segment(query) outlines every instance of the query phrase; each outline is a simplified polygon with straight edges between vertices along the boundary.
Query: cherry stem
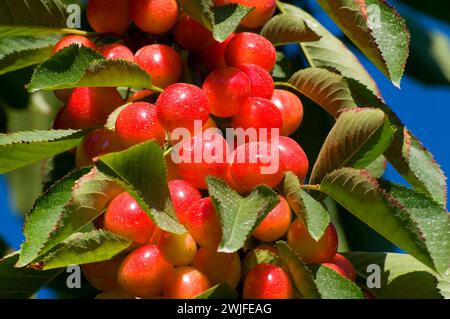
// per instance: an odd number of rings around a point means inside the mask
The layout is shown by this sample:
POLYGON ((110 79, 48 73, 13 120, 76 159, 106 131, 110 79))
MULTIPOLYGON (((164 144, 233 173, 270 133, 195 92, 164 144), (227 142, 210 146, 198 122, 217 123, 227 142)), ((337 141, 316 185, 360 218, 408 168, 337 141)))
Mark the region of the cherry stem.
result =
POLYGON ((318 184, 314 185, 302 185, 301 188, 305 190, 321 191, 321 186, 318 184))

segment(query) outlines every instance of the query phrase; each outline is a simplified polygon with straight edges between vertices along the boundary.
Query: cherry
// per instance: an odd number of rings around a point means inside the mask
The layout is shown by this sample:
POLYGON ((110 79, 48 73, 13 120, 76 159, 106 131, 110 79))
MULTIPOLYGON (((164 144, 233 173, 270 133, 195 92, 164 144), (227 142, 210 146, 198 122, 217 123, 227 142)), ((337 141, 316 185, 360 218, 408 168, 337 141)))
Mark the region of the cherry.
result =
POLYGON ((116 134, 114 132, 104 129, 97 129, 85 136, 77 150, 76 155, 76 165, 80 168, 86 166, 91 166, 95 162, 97 157, 109 153, 121 151, 122 149, 116 134))
POLYGON ((94 42, 87 38, 83 36, 75 35, 70 35, 61 39, 54 47, 52 51, 52 55, 59 51, 66 47, 67 47, 73 44, 76 44, 81 47, 82 46, 90 48, 96 50, 97 48, 94 42))
POLYGON ((164 297, 171 299, 191 299, 199 295, 211 287, 210 283, 208 279, 203 273, 196 269, 192 267, 179 267, 175 268, 167 278, 164 284, 164 297))
POLYGON ((79 129, 87 128, 95 126, 103 126, 105 123, 108 117, 117 107, 121 106, 124 102, 121 96, 115 88, 89 87, 83 87, 74 89, 67 103, 67 111, 73 127, 79 129))
POLYGON ((67 103, 73 91, 73 89, 60 89, 58 90, 54 90, 53 92, 56 98, 60 101, 64 103, 67 103))
POLYGON ((185 223, 187 217, 187 213, 190 207, 195 203, 199 201, 202 197, 198 189, 191 184, 185 181, 180 179, 169 181, 168 185, 170 192, 171 199, 178 218, 181 224, 185 223))
POLYGON ((355 281, 356 277, 356 273, 355 269, 353 265, 347 258, 340 254, 336 254, 333 259, 330 263, 323 263, 323 265, 335 270, 344 277, 352 281, 355 281))
POLYGON ((323 266, 333 270, 343 277, 348 279, 347 276, 347 274, 342 268, 335 264, 331 263, 322 263, 323 266))
POLYGON ((299 127, 303 119, 303 105, 299 98, 294 94, 288 91, 284 90, 278 90, 278 89, 273 92, 272 102, 281 112, 283 120, 281 135, 288 136, 293 134, 299 127))
POLYGON ((124 147, 129 147, 149 140, 153 140, 160 145, 163 146, 165 141, 166 135, 164 130, 158 122, 156 112, 156 106, 149 103, 142 102, 138 102, 130 105, 120 112, 115 125, 115 131, 121 143, 124 147))
POLYGON ((242 278, 245 278, 250 270, 257 265, 261 263, 262 263, 262 261, 258 259, 257 253, 263 251, 267 251, 273 254, 278 256, 279 254, 278 250, 276 248, 269 244, 260 244, 253 249, 249 252, 246 255, 242 263, 242 278))
POLYGON ((198 201, 192 205, 187 214, 187 218, 183 225, 187 228, 196 242, 198 244, 202 247, 213 249, 217 249, 222 237, 222 230, 220 221, 211 199, 208 197, 198 201))
POLYGON ((177 51, 168 46, 160 44, 154 44, 143 47, 135 53, 135 62, 145 70, 151 77, 154 85, 161 88, 165 88, 170 85, 177 82, 181 76, 183 67, 181 58, 177 51))
POLYGON ((225 59, 228 65, 233 67, 237 67, 241 64, 255 64, 261 66, 269 72, 272 71, 276 63, 276 51, 272 43, 262 36, 254 33, 244 32, 236 35, 229 43, 225 51, 225 59))
POLYGON ((237 67, 247 75, 250 80, 251 84, 251 95, 254 97, 258 97, 268 99, 270 100, 272 98, 274 91, 274 82, 272 76, 263 68, 257 65, 253 64, 242 64, 237 67))
POLYGON ((133 197, 126 192, 119 195, 111 201, 104 216, 104 228, 109 231, 117 234, 123 237, 133 241, 137 244, 146 244, 149 240, 155 230, 155 225, 148 215, 140 207, 133 197))
POLYGON ((310 235, 306 226, 303 221, 296 219, 290 226, 287 237, 289 244, 292 248, 305 263, 310 264, 318 264, 331 262, 336 254, 338 243, 338 239, 335 227, 331 224, 327 227, 323 236, 319 241, 315 241, 310 235))
POLYGON ((67 111, 67 107, 62 107, 57 114, 54 120, 52 128, 57 130, 61 130, 70 129, 72 125, 72 124, 68 115, 67 111))
POLYGON ((292 214, 289 206, 285 198, 279 195, 280 202, 264 219, 254 231, 253 234, 254 237, 262 241, 268 242, 275 241, 279 239, 285 235, 289 228, 291 223, 292 214))
POLYGON ((127 60, 133 62, 135 58, 133 53, 129 48, 122 44, 116 43, 112 43, 103 46, 99 48, 100 53, 107 59, 114 60, 120 60, 118 59, 127 60))
POLYGON ((137 249, 127 256, 121 265, 118 274, 118 281, 122 289, 134 296, 142 298, 148 298, 160 296, 163 292, 163 285, 166 278, 170 275, 173 270, 173 266, 164 259, 157 245, 146 245, 137 249))
POLYGON ((240 23, 244 26, 248 28, 258 28, 264 25, 271 18, 275 11, 276 7, 276 0, 214 0, 215 5, 220 6, 229 4, 234 3, 243 5, 255 9, 240 23))
POLYGON ((211 109, 211 113, 219 117, 231 117, 237 114, 251 95, 251 82, 246 74, 234 68, 221 68, 211 73, 206 79, 204 83, 203 88, 208 97, 211 109))
POLYGON ((183 16, 178 22, 172 32, 177 43, 187 50, 195 51, 199 51, 205 49, 209 45, 213 44, 215 41, 210 31, 198 22, 192 18, 188 16, 183 16))
POLYGON ((204 49, 198 52, 198 57, 201 62, 204 66, 210 72, 219 68, 226 67, 227 65, 225 61, 225 52, 226 48, 231 40, 233 39, 236 34, 232 33, 224 42, 219 42, 215 41, 215 42, 204 49))
POLYGON ((249 272, 244 282, 243 295, 243 299, 292 299, 294 296, 294 290, 289 277, 282 268, 271 264, 259 264, 252 268, 249 272))
POLYGON ((176 266, 186 266, 191 264, 197 251, 196 243, 192 236, 188 232, 184 234, 180 235, 173 234, 166 232, 162 234, 159 240, 159 245, 161 253, 166 260, 172 264, 176 266))
POLYGON ((193 265, 207 276, 213 286, 222 283, 226 283, 232 288, 236 288, 239 283, 241 276, 241 262, 238 253, 220 253, 213 249, 201 248, 197 253, 194 259, 193 265))
POLYGON ((90 25, 96 32, 103 33, 110 33, 121 34, 125 32, 131 23, 130 14, 129 1, 117 0, 89 0, 87 6, 87 18, 90 25))
POLYGON ((279 149, 280 167, 283 172, 292 172, 299 177, 300 182, 304 181, 307 175, 309 167, 308 159, 305 153, 299 144, 294 140, 288 137, 280 136, 277 144, 279 149))
MULTIPOLYGON (((169 182, 180 179, 180 177, 178 173, 178 170, 176 165, 173 161, 170 153, 165 156, 165 160, 167 169, 167 179, 169 182)), ((180 214, 179 214, 177 211, 177 215, 182 215, 180 214)), ((177 217, 180 218, 180 216, 177 217)))
POLYGON ((178 5, 176 0, 131 0, 131 17, 133 21, 140 30, 153 34, 161 34, 170 30, 176 24, 178 17, 178 5))
POLYGON ((85 264, 81 266, 83 273, 86 279, 92 286, 98 290, 103 291, 110 291, 119 289, 119 285, 117 280, 117 276, 119 268, 124 258, 116 258, 108 261, 99 262, 95 263, 85 264))

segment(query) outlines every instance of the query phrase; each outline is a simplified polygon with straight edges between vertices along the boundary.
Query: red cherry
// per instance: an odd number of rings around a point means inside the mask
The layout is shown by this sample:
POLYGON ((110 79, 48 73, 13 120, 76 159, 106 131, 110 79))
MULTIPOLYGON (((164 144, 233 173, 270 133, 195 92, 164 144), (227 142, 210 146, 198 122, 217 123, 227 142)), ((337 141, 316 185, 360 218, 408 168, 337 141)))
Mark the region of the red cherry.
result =
POLYGON ((205 49, 209 45, 215 42, 211 32, 209 30, 192 18, 188 16, 183 16, 178 22, 172 32, 177 43, 187 50, 195 51, 199 51, 205 49))
POLYGON ((216 41, 204 49, 198 52, 198 56, 200 61, 205 67, 210 72, 219 68, 227 67, 225 60, 225 52, 226 48, 231 40, 233 39, 236 34, 232 33, 225 41, 220 43, 216 41))
POLYGON ((203 90, 193 85, 181 83, 177 83, 167 87, 157 100, 157 111, 158 119, 162 126, 170 132, 178 128, 185 128, 191 131, 194 129, 194 121, 198 120, 202 122, 202 126, 208 121, 210 113, 210 108, 208 98, 203 90))
POLYGON ((149 45, 142 48, 135 54, 135 62, 145 70, 151 77, 154 85, 161 88, 165 88, 170 85, 177 82, 181 76, 183 67, 181 58, 177 51, 168 46, 160 44, 156 44, 152 45, 149 45))
POLYGON ((281 135, 288 136, 293 134, 299 127, 303 119, 303 105, 299 98, 294 94, 288 91, 284 90, 275 90, 271 101, 280 111, 282 115, 283 120, 283 124, 282 128, 281 135))
POLYGON ((294 140, 288 137, 280 136, 278 142, 279 153, 280 163, 280 167, 283 172, 293 172, 299 178, 300 182, 304 181, 307 175, 309 167, 309 162, 307 157, 305 153, 299 144, 294 140))
POLYGON ((76 152, 76 166, 80 168, 93 165, 97 157, 109 153, 121 151, 122 149, 116 134, 114 132, 104 129, 97 129, 87 135, 82 141, 76 152))
POLYGON ((236 35, 229 43, 225 52, 225 58, 228 65, 233 67, 237 67, 241 64, 255 64, 261 66, 269 72, 272 71, 276 63, 276 51, 272 43, 265 38, 255 33, 244 32, 236 35))
POLYGON ((348 279, 347 276, 346 272, 340 267, 338 265, 331 263, 323 263, 322 265, 328 268, 333 270, 343 277, 348 279))
POLYGON ((166 135, 164 130, 158 122, 156 112, 156 106, 149 103, 139 102, 130 105, 121 111, 116 121, 115 128, 116 133, 121 143, 125 147, 129 147, 149 140, 153 140, 160 145, 164 145, 166 135))
POLYGON ((160 296, 163 292, 163 285, 166 278, 170 275, 173 270, 173 266, 165 260, 162 256, 158 246, 154 245, 145 245, 132 252, 123 262, 119 270, 118 279, 120 286, 128 293, 134 296, 142 298, 150 298, 160 296))
POLYGON ((334 264, 342 270, 344 274, 343 276, 352 281, 355 281, 356 277, 356 271, 353 265, 346 257, 342 255, 337 253, 330 264, 334 264))
POLYGON ((89 0, 87 4, 87 18, 90 25, 96 32, 103 33, 112 33, 121 34, 125 32, 131 23, 130 14, 129 1, 117 0, 89 0))
POLYGON ((203 86, 204 91, 208 97, 211 109, 211 113, 219 117, 231 117, 237 114, 243 106, 250 96, 251 90, 251 84, 249 79, 244 72, 242 72, 234 68, 221 68, 211 73, 206 79, 203 86))
POLYGON ((214 0, 215 5, 220 6, 229 4, 234 3, 240 4, 255 9, 240 23, 244 26, 250 28, 258 28, 264 25, 271 18, 275 11, 276 7, 276 0, 214 0))
POLYGON ((114 60, 123 59, 121 60, 126 60, 134 62, 134 55, 130 49, 124 45, 122 44, 116 43, 113 43, 102 46, 99 50, 100 52, 106 59, 114 60))
POLYGON ((252 93, 250 94, 254 97, 258 97, 267 99, 271 99, 273 95, 275 86, 274 87, 274 82, 272 76, 263 68, 257 65, 253 64, 242 64, 237 67, 247 75, 250 80, 252 93))
POLYGON ((171 299, 191 299, 199 295, 211 287, 210 283, 207 277, 202 273, 198 270, 192 267, 179 267, 175 268, 167 278, 164 285, 164 297, 171 299))
POLYGON ((275 241, 279 239, 285 235, 290 227, 292 215, 290 208, 286 200, 281 196, 279 196, 280 202, 264 219, 254 231, 253 234, 254 237, 262 241, 269 242, 275 241))
POLYGON ((181 224, 185 223, 188 210, 193 204, 199 201, 202 197, 199 191, 191 184, 185 181, 180 179, 169 181, 168 185, 170 192, 171 199, 178 218, 181 224))
POLYGON ((98 290, 103 291, 111 291, 116 290, 120 288, 117 280, 117 276, 119 268, 124 258, 116 258, 108 261, 86 264, 82 265, 82 270, 84 275, 86 279, 92 286, 98 290))
POLYGON ((80 129, 104 125, 109 115, 118 107, 124 104, 124 102, 121 96, 115 88, 89 87, 83 87, 74 89, 67 103, 67 112, 74 128, 80 129))
POLYGON ((191 234, 187 232, 181 235, 171 234, 173 233, 164 232, 161 236, 159 240, 159 244, 160 250, 163 256, 167 261, 176 266, 186 266, 192 263, 197 251, 197 246, 195 241, 191 234))
POLYGON ((73 91, 73 89, 60 89, 58 90, 54 90, 53 92, 56 98, 60 101, 66 104, 68 101, 73 91))
POLYGON ((176 24, 178 17, 178 5, 176 0, 131 0, 130 8, 132 20, 140 30, 153 34, 160 34, 169 31, 176 24))
POLYGON ((68 115, 67 111, 67 107, 64 107, 60 109, 55 118, 54 121, 52 128, 57 130, 61 130, 70 129, 72 125, 72 124, 68 115))
POLYGON ((117 234, 123 237, 133 241, 137 244, 145 244, 148 242, 154 231, 156 226, 144 210, 141 209, 139 205, 131 195, 125 192, 119 195, 110 203, 104 216, 104 229, 117 234))
POLYGON ((89 39, 83 36, 75 35, 69 35, 60 40, 54 47, 52 51, 52 55, 59 51, 66 47, 67 47, 73 44, 76 44, 81 47, 82 46, 90 48, 96 50, 96 46, 94 42, 93 42, 89 39))
POLYGON ((289 277, 281 267, 269 264, 260 264, 251 269, 246 278, 244 283, 243 298, 246 299, 292 299, 294 295, 294 290, 289 277))

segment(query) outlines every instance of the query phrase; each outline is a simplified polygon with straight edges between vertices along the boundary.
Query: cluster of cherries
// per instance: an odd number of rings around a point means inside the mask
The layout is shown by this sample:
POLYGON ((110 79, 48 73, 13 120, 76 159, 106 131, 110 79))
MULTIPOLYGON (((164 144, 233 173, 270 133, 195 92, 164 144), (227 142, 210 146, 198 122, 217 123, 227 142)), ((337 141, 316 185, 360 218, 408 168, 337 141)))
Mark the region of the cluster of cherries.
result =
MULTIPOLYGON (((154 85, 162 89, 162 93, 145 90, 138 91, 125 98, 114 88, 87 87, 56 91, 56 96, 65 103, 54 122, 54 129, 78 129, 97 128, 85 137, 76 152, 76 164, 80 167, 93 165, 99 155, 126 149, 152 139, 162 147, 178 144, 178 140, 172 134, 178 127, 193 132, 196 121, 202 123, 203 129, 231 127, 237 129, 278 129, 281 135, 275 142, 279 158, 279 169, 269 174, 261 174, 261 168, 265 166, 273 143, 269 132, 266 140, 244 142, 233 150, 219 132, 210 140, 194 135, 191 139, 181 142, 177 152, 183 156, 194 157, 194 149, 199 146, 213 156, 214 161, 193 161, 174 163, 170 155, 166 157, 167 163, 170 195, 179 221, 188 231, 182 236, 162 231, 139 206, 129 193, 123 193, 112 201, 103 216, 96 220, 96 226, 120 235, 134 242, 128 253, 112 260, 83 266, 85 277, 96 288, 104 292, 98 298, 193 298, 218 283, 226 283, 234 289, 243 283, 243 298, 293 298, 296 294, 288 271, 282 267, 271 264, 250 265, 247 261, 256 250, 268 250, 274 254, 278 253, 272 242, 284 237, 306 264, 324 264, 352 281, 356 278, 354 268, 346 258, 336 253, 338 240, 334 226, 330 224, 319 242, 312 239, 302 219, 292 220, 291 208, 285 198, 280 195, 280 202, 267 216, 252 233, 255 243, 251 249, 234 253, 217 253, 222 236, 221 224, 211 198, 205 197, 207 186, 205 179, 209 175, 223 179, 238 193, 245 195, 261 184, 276 188, 283 180, 285 172, 293 172, 303 182, 308 172, 308 159, 299 144, 288 136, 297 130, 303 120, 303 107, 299 98, 289 91, 276 89, 271 74, 276 62, 276 50, 268 40, 256 33, 246 32, 233 34, 223 43, 216 42, 209 30, 192 18, 179 12, 177 0, 89 0, 87 10, 88 20, 93 29, 99 33, 120 35, 127 31, 132 21, 140 30, 157 38, 174 39, 174 47, 163 44, 150 44, 133 51, 123 43, 117 42, 100 46, 83 36, 66 36, 55 46, 54 53, 70 45, 75 44, 97 50, 107 59, 121 59, 136 63, 151 76, 154 85), (199 69, 202 87, 179 82, 187 68, 180 55, 179 50, 189 51, 189 69, 199 69), (103 128, 110 114, 128 102, 117 116, 114 131, 103 128), (244 160, 238 160, 238 154, 244 154, 244 160), (226 152, 215 152, 218 147, 226 152), (228 151, 232 159, 225 157, 228 151)), ((215 0, 216 5, 238 3, 256 8, 241 23, 248 28, 258 28, 268 21, 275 11, 275 0, 215 0)))

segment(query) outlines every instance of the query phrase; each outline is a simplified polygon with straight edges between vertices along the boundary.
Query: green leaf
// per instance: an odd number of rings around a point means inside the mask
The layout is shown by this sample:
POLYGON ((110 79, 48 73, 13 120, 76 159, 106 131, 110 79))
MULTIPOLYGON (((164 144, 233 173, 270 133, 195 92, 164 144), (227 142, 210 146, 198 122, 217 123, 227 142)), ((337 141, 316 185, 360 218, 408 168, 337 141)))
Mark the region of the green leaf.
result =
POLYGON ((285 56, 283 52, 277 51, 277 55, 276 64, 272 72, 272 77, 273 77, 275 81, 280 81, 285 80, 292 75, 292 66, 290 60, 285 56))
POLYGON ((209 299, 213 300, 214 299, 237 299, 238 295, 236 291, 228 286, 229 285, 224 283, 215 286, 207 290, 201 294, 193 298, 196 299, 205 299, 205 300, 209 299))
POLYGON ((115 127, 117 119, 120 114, 125 108, 131 104, 132 103, 128 103, 124 105, 119 107, 114 111, 110 115, 105 125, 105 129, 106 128, 109 130, 115 131, 115 127))
POLYGON ((242 197, 228 186, 224 181, 208 176, 207 181, 209 194, 220 217, 222 226, 223 236, 218 251, 229 253, 235 252, 244 246, 245 242, 252 232, 272 209, 278 205, 279 201, 278 195, 271 189, 266 186, 259 186, 246 198, 242 197))
POLYGON ((260 34, 269 40, 276 46, 294 43, 313 41, 318 41, 321 37, 316 33, 302 20, 292 14, 280 14, 275 16, 265 24, 260 34))
POLYGON ((16 268, 13 266, 17 263, 19 256, 19 252, 15 253, 0 259, 0 299, 23 299, 32 297, 34 294, 51 281, 62 271, 58 270, 41 271, 33 269, 21 268, 16 268))
POLYGON ((310 235, 317 241, 322 237, 326 229, 330 223, 330 216, 326 209, 317 201, 305 191, 301 189, 300 183, 297 176, 290 172, 286 173, 283 185, 283 193, 289 203, 289 205, 299 218, 306 222, 310 235))
POLYGON ((385 113, 381 109, 361 108, 354 108, 342 112, 333 128, 330 132, 324 144, 312 171, 310 179, 310 184, 319 184, 325 175, 339 168, 346 167, 363 168, 368 165, 385 152, 392 142, 394 132, 385 113))
POLYGON ((249 271, 254 267, 261 264, 268 264, 279 265, 280 259, 278 255, 270 250, 256 247, 249 252, 247 254, 243 261, 242 266, 242 278, 246 278, 249 271))
POLYGON ((183 233, 187 230, 177 221, 171 201, 167 181, 167 170, 163 152, 159 145, 152 141, 132 147, 124 151, 105 155, 100 157, 99 169, 117 180, 135 199, 157 225, 163 230, 179 234, 183 233))
POLYGON ((39 268, 46 270, 67 267, 73 265, 79 265, 104 261, 111 259, 131 246, 132 242, 112 233, 102 230, 97 230, 87 233, 76 233, 72 235, 41 260, 39 262, 39 268))
POLYGON ((363 293, 359 287, 354 283, 331 269, 321 265, 316 273, 315 281, 318 289, 323 299, 364 299, 363 293))
POLYGON ((64 28, 67 24, 67 19, 68 15, 61 1, 57 0, 2 0, 0 3, 0 25, 29 26, 40 26, 64 28))
POLYGON ((385 157, 384 156, 380 156, 371 163, 364 168, 369 171, 371 175, 375 177, 376 178, 381 178, 385 173, 387 166, 387 161, 385 157))
POLYGON ((364 54, 393 82, 395 86, 399 87, 409 53, 410 36, 404 19, 385 0, 367 0, 363 1, 343 0, 334 1, 318 0, 321 6, 341 29, 364 54))
POLYGON ((53 130, 51 131, 38 131, 22 132, 7 134, 0 134, 0 151, 2 155, 0 159, 0 174, 6 173, 26 166, 77 147, 85 134, 86 132, 70 130, 53 130))
POLYGON ((34 26, 12 25, 0 25, 0 39, 7 37, 22 37, 24 36, 39 37, 51 35, 77 34, 80 35, 88 35, 88 32, 83 31, 75 29, 61 28, 44 27, 34 26))

